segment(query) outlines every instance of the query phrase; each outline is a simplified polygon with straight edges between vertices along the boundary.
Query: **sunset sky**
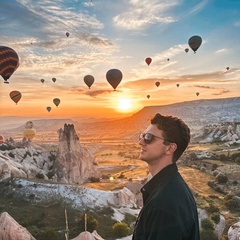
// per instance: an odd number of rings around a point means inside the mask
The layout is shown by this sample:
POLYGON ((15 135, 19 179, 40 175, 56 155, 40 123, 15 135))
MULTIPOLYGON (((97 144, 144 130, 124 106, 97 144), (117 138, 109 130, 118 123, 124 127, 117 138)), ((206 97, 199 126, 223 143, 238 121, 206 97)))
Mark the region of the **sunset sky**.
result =
POLYGON ((199 99, 210 99, 234 97, 240 97, 240 0, 100 0, 59 0, 55 1, 43 0, 0 0, 0 45, 9 47, 15 50, 19 57, 19 66, 10 78, 7 85, 0 75, 0 116, 66 117, 122 117, 129 116, 147 106, 168 104, 199 99), (124 75, 115 92, 106 79, 106 72, 111 69, 119 69, 124 75), (195 54, 188 44, 188 39, 195 35, 201 36, 203 42, 195 54), (17 105, 13 102, 8 93, 14 90, 20 91, 23 95, 17 105), (83 80, 85 75, 92 75, 95 80, 90 90, 83 80), (62 100, 57 108, 53 102, 54 97, 62 100), (145 60, 149 56, 152 60, 151 64, 147 65, 145 60), (161 82, 159 88, 155 85, 157 81, 161 82), (46 111, 46 107, 51 107, 51 112, 46 111), (190 48, 186 54, 185 48, 190 48), (51 78, 56 78, 55 84, 51 78))

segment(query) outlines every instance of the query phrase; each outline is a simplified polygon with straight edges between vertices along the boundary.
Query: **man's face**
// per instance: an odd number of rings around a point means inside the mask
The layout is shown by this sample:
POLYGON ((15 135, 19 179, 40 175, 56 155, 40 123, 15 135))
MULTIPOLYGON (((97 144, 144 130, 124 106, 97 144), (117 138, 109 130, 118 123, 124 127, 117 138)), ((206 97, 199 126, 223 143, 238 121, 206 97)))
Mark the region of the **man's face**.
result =
POLYGON ((144 161, 150 164, 153 162, 161 160, 161 158, 165 156, 166 151, 168 150, 169 146, 164 144, 163 133, 163 131, 158 129, 158 128, 156 124, 150 124, 141 137, 139 141, 139 145, 141 146, 141 149, 139 158, 144 161), (146 139, 144 142, 144 138, 146 139))

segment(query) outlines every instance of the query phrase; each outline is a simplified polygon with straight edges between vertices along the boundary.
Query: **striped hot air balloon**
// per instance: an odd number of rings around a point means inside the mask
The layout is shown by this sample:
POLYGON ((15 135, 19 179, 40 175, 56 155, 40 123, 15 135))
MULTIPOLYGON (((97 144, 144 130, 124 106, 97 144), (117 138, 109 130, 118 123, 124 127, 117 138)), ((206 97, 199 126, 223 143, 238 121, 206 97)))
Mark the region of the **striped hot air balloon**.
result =
POLYGON ((4 46, 0 46, 0 74, 3 78, 5 80, 5 84, 9 82, 7 81, 18 67, 19 65, 19 59, 17 54, 12 48, 4 46))
POLYGON ((17 91, 11 91, 9 95, 12 100, 17 104, 21 98, 22 96, 21 92, 17 91))

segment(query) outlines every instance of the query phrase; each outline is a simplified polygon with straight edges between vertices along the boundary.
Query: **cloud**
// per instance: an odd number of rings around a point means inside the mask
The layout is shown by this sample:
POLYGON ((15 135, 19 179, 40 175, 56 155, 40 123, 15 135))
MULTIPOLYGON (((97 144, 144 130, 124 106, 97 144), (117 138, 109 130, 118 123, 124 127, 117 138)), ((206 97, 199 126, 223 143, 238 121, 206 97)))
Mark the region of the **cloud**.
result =
MULTIPOLYGON (((103 24, 94 17, 94 15, 90 15, 87 11, 85 11, 84 3, 79 2, 75 2, 75 5, 70 5, 73 7, 69 7, 64 1, 51 1, 45 0, 39 1, 23 0, 19 0, 17 8, 12 9, 12 4, 4 4, 4 11, 0 9, 1 16, 7 21, 8 17, 12 15, 12 13, 17 11, 17 17, 15 23, 13 18, 11 19, 12 23, 12 27, 19 30, 25 25, 24 34, 28 33, 28 36, 32 36, 42 38, 42 37, 46 38, 57 35, 59 36, 63 35, 67 30, 70 34, 70 36, 82 34, 91 34, 95 30, 100 30, 103 28, 103 24)), ((19 33, 21 36, 21 31, 19 33)))
POLYGON ((226 52, 228 50, 224 48, 222 49, 220 49, 215 52, 217 54, 222 54, 226 52))
MULTIPOLYGON (((105 95, 113 92, 113 90, 92 90, 94 91, 90 90, 92 91, 85 92, 85 94, 91 97, 95 97, 94 98, 98 96, 105 95)), ((118 91, 117 89, 116 91, 118 91)))
POLYGON ((239 27, 240 27, 240 21, 236 21, 234 24, 234 26, 239 27))
POLYGON ((175 21, 174 17, 169 15, 168 12, 172 7, 178 5, 178 1, 176 0, 165 0, 161 1, 155 0, 148 1, 150 0, 130 0, 128 9, 113 18, 115 25, 121 28, 128 29, 128 30, 133 29, 138 30, 136 29, 141 29, 151 24, 161 23, 166 24, 171 23, 175 21))
POLYGON ((189 12, 188 15, 190 15, 188 16, 193 15, 199 12, 200 11, 208 4, 209 0, 204 0, 202 1, 198 4, 193 7, 189 12))
POLYGON ((211 95, 221 95, 229 93, 230 91, 226 89, 222 89, 220 92, 216 93, 212 93, 211 95))
POLYGON ((193 87, 201 88, 206 89, 217 89, 214 87, 207 86, 199 85, 194 85, 193 87))

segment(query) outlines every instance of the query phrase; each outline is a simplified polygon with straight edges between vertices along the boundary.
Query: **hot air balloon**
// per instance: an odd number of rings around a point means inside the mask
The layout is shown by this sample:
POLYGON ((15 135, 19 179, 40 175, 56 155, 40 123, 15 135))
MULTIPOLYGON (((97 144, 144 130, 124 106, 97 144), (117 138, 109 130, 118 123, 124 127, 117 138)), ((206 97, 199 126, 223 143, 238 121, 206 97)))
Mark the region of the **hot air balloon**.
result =
POLYGON ((33 128, 34 125, 32 121, 27 121, 25 125, 26 130, 27 129, 29 129, 33 128))
POLYGON ((147 95, 148 100, 150 97, 150 95, 147 95))
POLYGON ((66 36, 69 37, 70 33, 69 35, 69 32, 66 32, 66 36))
POLYGON ((200 93, 198 92, 196 92, 196 96, 199 96, 200 93))
POLYGON ((181 86, 179 85, 181 84, 176 84, 177 87, 181 86))
POLYGON ((51 111, 51 107, 48 107, 46 108, 49 113, 51 111))
POLYGON ((52 78, 52 80, 55 84, 56 81, 56 78, 52 78))
POLYGON ((199 36, 191 36, 193 37, 189 38, 188 43, 190 47, 194 52, 195 54, 197 50, 200 46, 202 42, 202 38, 199 36))
POLYGON ((35 129, 31 128, 33 129, 25 129, 23 132, 23 136, 29 141, 31 141, 34 137, 36 133, 35 129))
POLYGON ((5 80, 5 84, 9 82, 7 81, 16 70, 18 68, 19 64, 19 59, 17 54, 12 48, 3 46, 0 46, 0 74, 3 78, 5 80))
POLYGON ((40 80, 43 84, 45 80, 43 79, 40 80))
POLYGON ((4 141, 4 136, 0 134, 0 143, 3 143, 4 141))
POLYGON ((154 83, 156 84, 155 85, 158 87, 160 86, 160 82, 158 81, 154 83))
POLYGON ((5 81, 5 83, 9 83, 7 81, 18 67, 19 65, 19 59, 17 53, 11 48, 4 46, 0 46, 0 74, 3 78, 5 81))
POLYGON ((226 70, 229 70, 231 68, 227 67, 226 66, 226 70))
POLYGON ((58 106, 60 103, 60 99, 58 98, 54 98, 53 101, 54 104, 58 107, 58 106))
POLYGON ((9 93, 11 99, 17 104, 21 98, 22 96, 22 94, 18 91, 11 91, 10 94, 9 93))
POLYGON ((114 89, 114 92, 121 81, 123 76, 121 71, 117 69, 110 69, 106 74, 106 78, 108 82, 114 89))
POLYGON ((84 81, 85 83, 89 88, 90 90, 90 88, 94 82, 94 77, 91 75, 87 75, 84 77, 84 81))
POLYGON ((170 58, 167 58, 167 61, 170 61, 170 58))
POLYGON ((186 54, 189 50, 187 47, 185 50, 186 54))
POLYGON ((153 60, 149 57, 148 56, 145 60, 145 62, 148 64, 146 65, 150 65, 152 61, 153 60))

